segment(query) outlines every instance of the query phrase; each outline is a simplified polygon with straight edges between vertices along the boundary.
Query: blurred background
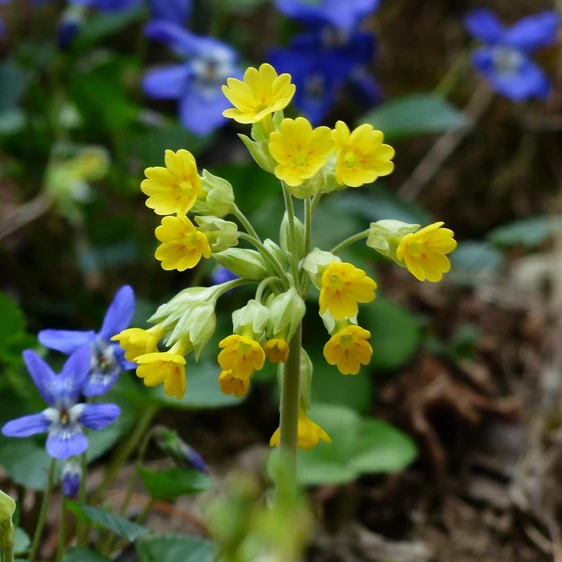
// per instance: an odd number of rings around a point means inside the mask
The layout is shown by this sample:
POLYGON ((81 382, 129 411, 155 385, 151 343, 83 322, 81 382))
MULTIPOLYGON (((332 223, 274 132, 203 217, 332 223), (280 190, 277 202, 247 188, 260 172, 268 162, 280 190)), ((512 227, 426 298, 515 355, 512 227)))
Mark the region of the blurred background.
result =
MULTIPOLYGON (((210 261, 191 273, 165 272, 154 257, 156 219, 139 188, 145 167, 163 165, 164 149, 189 149, 200 166, 232 182, 237 202, 263 237, 279 238, 276 229, 284 207, 276 179, 256 166, 236 135, 247 128, 221 118, 220 83, 266 61, 293 76, 299 92, 286 116, 303 114, 319 125, 372 123, 396 150, 395 173, 372 185, 326 196, 315 217, 313 244, 326 249, 376 220, 391 218, 424 225, 439 220, 454 231, 460 246, 451 256, 452 270, 441 284, 419 283, 407 272, 363 247, 350 250, 350 257, 378 281, 378 298, 365 314, 374 350, 372 364, 355 377, 343 377, 321 358, 325 336, 312 301, 304 343, 314 363, 313 398, 318 407, 316 419, 331 436, 346 419, 382 424, 369 430, 380 437, 373 459, 353 464, 345 451, 336 447, 333 458, 304 460, 303 485, 311 486, 311 500, 320 522, 309 554, 310 560, 475 561, 562 561, 560 523, 561 385, 562 233, 562 47, 555 37, 530 55, 547 78, 549 88, 513 99, 471 58, 483 39, 463 22, 474 8, 489 8, 506 27, 525 17, 562 8, 551 1, 380 0, 372 3, 349 24, 330 21, 329 11, 313 19, 291 11, 289 2, 262 0, 195 0, 191 3, 93 0, 88 3, 14 0, 0 3, 0 329, 0 397, 27 396, 19 354, 25 347, 37 347, 34 335, 43 328, 97 329, 117 288, 130 283, 138 297, 134 326, 141 326, 157 307, 195 280, 210 285, 216 270, 210 261)), ((177 429, 220 476, 234 467, 263 478, 268 439, 278 424, 275 372, 263 370, 246 401, 217 396, 216 345, 210 344, 201 371, 193 374, 192 396, 179 406, 160 401, 157 421, 177 429)), ((157 508, 151 526, 163 530, 184 530, 193 524, 191 500, 157 508)), ((231 332, 230 314, 251 295, 240 290, 223 299, 216 341, 231 332)), ((10 480, 14 469, 0 443, 0 479, 10 480)), ((137 382, 128 374, 115 392, 125 399, 137 382)), ((99 450, 102 465, 121 434, 99 450)))

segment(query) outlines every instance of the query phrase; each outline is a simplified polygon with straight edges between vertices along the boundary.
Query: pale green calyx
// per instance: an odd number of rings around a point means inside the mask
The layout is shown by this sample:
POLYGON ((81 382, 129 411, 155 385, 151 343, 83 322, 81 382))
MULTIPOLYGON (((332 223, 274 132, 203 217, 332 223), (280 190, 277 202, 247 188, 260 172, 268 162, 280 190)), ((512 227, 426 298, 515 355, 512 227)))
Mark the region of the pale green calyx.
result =
POLYGON ((275 242, 268 238, 264 240, 263 245, 269 252, 281 269, 285 270, 287 266, 287 258, 282 250, 275 242))
POLYGON ((322 192, 326 184, 326 177, 323 169, 320 169, 313 177, 305 180, 299 186, 292 186, 285 184, 287 190, 295 197, 299 199, 306 199, 322 192))
POLYGON ((260 253, 254 250, 249 249, 231 248, 213 255, 217 262, 239 277, 251 280, 259 280, 264 279, 267 275, 267 269, 260 253))
POLYGON ((173 331, 167 340, 166 345, 170 346, 180 340, 189 340, 193 348, 195 357, 197 361, 202 350, 212 337, 216 329, 216 316, 215 311, 216 301, 206 302, 202 301, 186 310, 179 319, 173 331))
POLYGON ((12 520, 16 507, 15 501, 9 496, 0 490, 0 559, 7 562, 13 560, 13 550, 15 542, 15 532, 12 520))
POLYGON ((275 161, 269 153, 268 142, 264 140, 260 140, 254 141, 244 134, 240 134, 238 135, 255 161, 261 168, 270 173, 273 173, 276 163, 275 161))
POLYGON ((327 266, 333 262, 341 262, 340 258, 329 252, 314 248, 305 258, 302 265, 303 269, 307 272, 312 282, 317 288, 321 288, 321 278, 327 266))
POLYGON ((323 314, 319 314, 329 335, 333 335, 340 330, 352 324, 357 325, 357 315, 351 318, 336 319, 332 316, 327 309, 323 314))
POLYGON ((299 295, 295 288, 291 287, 285 292, 273 298, 268 304, 270 315, 268 326, 268 332, 274 337, 278 337, 282 335, 284 340, 288 341, 293 337, 305 314, 306 310, 306 306, 304 301, 299 295))
MULTIPOLYGON (((290 223, 287 212, 285 212, 281 223, 280 232, 280 243, 282 250, 292 255, 293 251, 290 245, 290 223)), ((303 257, 305 249, 305 228, 302 222, 296 217, 294 217, 294 222, 296 241, 297 260, 299 260, 303 257)))
POLYGON ((197 214, 202 215, 211 215, 221 218, 232 212, 235 199, 232 186, 226 179, 213 175, 208 170, 203 170, 201 178, 201 183, 202 193, 193 206, 192 211, 197 214))
POLYGON ((236 334, 246 336, 258 341, 261 338, 270 319, 270 312, 269 308, 256 301, 255 299, 251 299, 245 306, 233 312, 232 317, 234 332, 236 334))
POLYGON ((416 232, 421 226, 416 224, 411 224, 396 220, 381 220, 370 224, 369 233, 366 244, 368 246, 387 258, 396 261, 396 251, 402 239, 406 234, 416 232))
POLYGON ((236 223, 213 216, 196 216, 194 220, 199 227, 199 231, 205 235, 209 243, 212 253, 220 252, 237 245, 239 234, 236 223))

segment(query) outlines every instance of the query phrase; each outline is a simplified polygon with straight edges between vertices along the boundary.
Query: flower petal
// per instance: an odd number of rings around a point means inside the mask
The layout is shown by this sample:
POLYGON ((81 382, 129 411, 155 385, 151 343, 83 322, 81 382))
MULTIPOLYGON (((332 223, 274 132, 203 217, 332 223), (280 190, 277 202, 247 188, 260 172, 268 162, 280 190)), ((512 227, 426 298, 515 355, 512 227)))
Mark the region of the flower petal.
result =
POLYGON ((81 411, 77 419, 83 426, 93 430, 98 430, 103 429, 115 421, 120 416, 121 412, 120 408, 117 405, 109 403, 95 403, 93 404, 80 404, 75 406, 74 408, 80 407, 81 411))
POLYGON ((48 432, 51 422, 47 417, 44 412, 40 413, 21 417, 6 423, 2 428, 2 434, 8 437, 26 437, 40 433, 48 432))
POLYGON ((50 406, 54 405, 55 398, 53 391, 53 384, 57 376, 51 369, 49 365, 32 350, 25 350, 23 353, 23 358, 29 373, 39 391, 40 394, 44 401, 50 406))
POLYGON ((556 11, 546 11, 521 19, 506 31, 504 40, 506 44, 514 48, 523 50, 529 52, 550 45, 556 41, 558 28, 560 24, 560 17, 556 11))
POLYGON ((64 403, 68 406, 75 404, 85 385, 90 371, 91 359, 92 352, 90 346, 88 345, 80 348, 73 353, 67 360, 60 374, 53 380, 53 394, 56 401, 60 401, 64 403))
POLYGON ((103 323, 98 335, 102 339, 108 341, 115 335, 128 328, 134 314, 135 304, 135 297, 133 289, 129 285, 125 285, 118 290, 106 313, 103 323))
POLYGON ((198 92, 193 85, 186 92, 179 104, 179 117, 182 124, 190 131, 198 136, 206 136, 227 122, 227 118, 223 116, 223 111, 227 109, 230 105, 218 86, 215 95, 209 91, 205 97, 198 92))
POLYGON ((177 99, 181 97, 182 93, 187 86, 192 73, 189 65, 185 64, 179 65, 172 65, 150 71, 144 76, 142 84, 144 92, 150 97, 158 99, 177 99))
POLYGON ((502 40, 505 31, 503 26, 494 14, 489 9, 477 9, 468 13, 464 19, 464 25, 471 35, 483 42, 490 45, 498 43, 502 40))
POLYGON ((47 329, 39 332, 38 337, 39 342, 44 346, 50 349, 56 350, 66 354, 70 354, 83 345, 91 343, 95 339, 96 335, 94 331, 60 330, 47 329))
POLYGON ((46 442, 46 449, 48 454, 52 457, 58 459, 65 459, 74 456, 78 456, 87 450, 88 442, 87 438, 79 428, 60 427, 50 433, 46 442))

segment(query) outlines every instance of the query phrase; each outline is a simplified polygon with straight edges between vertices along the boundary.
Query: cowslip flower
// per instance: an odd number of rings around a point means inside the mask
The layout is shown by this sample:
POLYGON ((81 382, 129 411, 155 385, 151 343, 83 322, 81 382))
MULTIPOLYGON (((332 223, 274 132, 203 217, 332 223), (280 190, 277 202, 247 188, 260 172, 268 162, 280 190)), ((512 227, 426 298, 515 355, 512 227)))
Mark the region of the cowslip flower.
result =
POLYGON ((241 71, 237 64, 238 55, 230 46, 211 37, 198 36, 169 21, 153 21, 146 26, 146 33, 149 38, 169 45, 173 51, 184 58, 184 62, 149 71, 143 78, 143 91, 150 97, 157 99, 172 99, 178 101, 179 120, 185 128, 198 136, 207 136, 228 121, 222 114, 230 105, 222 94, 221 87, 229 77, 242 75, 241 71))
POLYGON ((116 341, 124 351, 124 356, 126 360, 133 362, 140 355, 156 352, 158 342, 166 332, 159 324, 147 330, 139 328, 130 328, 126 329, 112 337, 110 341, 116 341))
POLYGON ((484 9, 478 9, 469 13, 464 20, 465 27, 473 37, 483 42, 485 46, 479 48, 472 53, 472 62, 496 92, 514 101, 520 101, 532 98, 545 99, 550 88, 548 78, 542 70, 529 56, 532 52, 555 42, 561 17, 554 11, 548 11, 523 18, 509 28, 505 28, 491 11, 484 9))
POLYGON ((319 301, 320 307, 320 314, 324 314, 327 309, 335 319, 352 318, 358 313, 358 303, 369 303, 375 299, 376 282, 372 279, 362 270, 349 263, 332 262, 326 268, 321 279, 321 288, 319 301))
POLYGON ((30 350, 24 351, 23 356, 27 369, 41 396, 48 406, 43 412, 18 418, 5 424, 2 429, 3 436, 12 437, 26 437, 41 433, 48 433, 46 444, 47 453, 53 458, 64 459, 82 454, 88 448, 88 440, 83 431, 84 428, 95 430, 103 429, 115 421, 121 413, 119 407, 114 404, 101 403, 87 404, 77 402, 89 377, 91 351, 89 346, 82 346, 71 354, 58 375, 34 352, 30 350))
POLYGON ((255 370, 262 370, 265 360, 265 353, 258 342, 249 337, 235 334, 225 337, 219 344, 221 351, 218 356, 218 361, 220 366, 223 371, 230 371, 233 377, 241 379, 249 379, 255 370))
POLYGON ((269 151, 277 163, 274 172, 276 177, 282 180, 289 186, 297 186, 302 184, 304 180, 312 178, 323 166, 334 149, 334 142, 331 137, 331 132, 329 128, 323 126, 313 129, 311 123, 301 116, 296 119, 283 119, 278 132, 271 132, 269 139, 269 151))
POLYGON ((361 365, 369 365, 373 350, 367 339, 371 336, 370 332, 356 325, 350 325, 336 332, 324 346, 324 355, 327 361, 331 365, 335 365, 341 373, 345 375, 358 373, 361 365))
POLYGON ((151 387, 164 383, 164 390, 167 396, 181 399, 185 394, 187 385, 185 367, 186 363, 185 356, 185 347, 180 341, 171 348, 164 352, 154 352, 141 355, 136 358, 137 367, 136 374, 143 382, 146 386, 151 387))
POLYGON ((158 240, 162 242, 155 252, 155 256, 161 263, 163 270, 177 270, 181 272, 196 266, 202 258, 210 258, 211 250, 207 239, 204 234, 198 231, 191 221, 184 215, 164 217, 160 226, 156 228, 155 233, 158 240))
POLYGON ((273 113, 284 109, 290 102, 295 93, 295 85, 291 83, 291 76, 287 74, 278 75, 276 71, 270 64, 264 63, 258 69, 251 67, 246 70, 242 81, 236 78, 228 78, 226 86, 221 87, 224 95, 235 106, 222 112, 224 116, 243 124, 258 123, 273 113))
POLYGON ((454 250, 457 244, 453 237, 454 233, 450 229, 442 228, 444 222, 436 222, 413 233, 406 234, 402 239, 396 250, 396 257, 398 261, 403 263, 408 270, 420 281, 439 282, 444 274, 450 270, 450 262, 446 255, 454 250))
POLYGON ((119 289, 107 310, 101 328, 97 333, 93 331, 57 330, 49 329, 40 331, 38 335, 39 342, 47 348, 56 350, 69 355, 81 346, 89 345, 91 350, 91 362, 88 380, 83 390, 84 396, 94 396, 104 394, 115 384, 121 371, 134 369, 135 365, 127 360, 124 356, 124 351, 120 348, 119 344, 112 341, 113 336, 120 333, 128 327, 134 314, 135 300, 133 289, 127 284, 119 289))
POLYGON ((237 378, 232 375, 231 371, 222 371, 220 374, 218 379, 221 392, 227 395, 233 395, 236 397, 241 397, 246 395, 249 389, 250 383, 250 378, 244 379, 237 378))
POLYGON ((287 341, 283 339, 279 338, 274 338, 267 341, 263 344, 263 348, 265 353, 269 360, 273 363, 277 363, 286 362, 289 356, 289 346, 287 341))
POLYGON ((166 215, 178 213, 185 214, 191 209, 201 191, 201 179, 198 174, 195 159, 191 153, 183 148, 176 152, 165 150, 165 167, 150 167, 145 170, 146 179, 141 182, 141 190, 149 197, 146 202, 146 206, 152 209, 159 215, 166 215))
MULTIPOLYGON (((309 450, 318 444, 320 440, 331 443, 331 439, 325 431, 317 424, 310 419, 303 408, 300 408, 298 418, 297 441, 297 446, 305 450, 309 450)), ((270 442, 270 446, 278 447, 280 439, 280 428, 278 428, 271 437, 270 442)))
POLYGON ((374 129, 370 124, 359 125, 352 133, 344 122, 338 121, 332 133, 336 146, 337 158, 335 168, 336 181, 342 185, 353 187, 359 187, 364 184, 372 183, 379 177, 389 175, 395 169, 392 160, 395 154, 394 149, 389 145, 383 143, 384 136, 382 132, 374 129))

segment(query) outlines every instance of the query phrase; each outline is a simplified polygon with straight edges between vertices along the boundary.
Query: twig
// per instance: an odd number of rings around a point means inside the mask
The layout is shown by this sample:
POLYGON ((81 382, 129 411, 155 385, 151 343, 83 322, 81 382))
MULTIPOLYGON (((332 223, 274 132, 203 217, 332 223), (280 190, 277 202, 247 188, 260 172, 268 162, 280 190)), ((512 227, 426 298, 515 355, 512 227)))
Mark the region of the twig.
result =
POLYGON ((459 129, 443 134, 435 143, 419 164, 398 190, 399 196, 409 201, 415 199, 436 174, 444 163, 454 152, 460 144, 470 133, 489 106, 494 96, 493 92, 486 83, 482 83, 476 90, 465 107, 464 112, 470 119, 467 125, 459 129))
POLYGON ((54 201, 52 196, 46 193, 41 193, 30 201, 17 208, 14 212, 10 214, 0 221, 0 240, 1 240, 39 217, 49 210, 54 201))

